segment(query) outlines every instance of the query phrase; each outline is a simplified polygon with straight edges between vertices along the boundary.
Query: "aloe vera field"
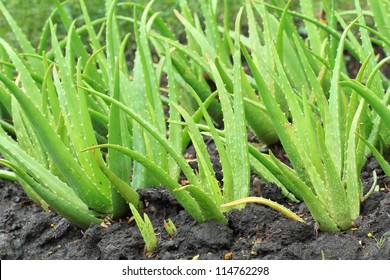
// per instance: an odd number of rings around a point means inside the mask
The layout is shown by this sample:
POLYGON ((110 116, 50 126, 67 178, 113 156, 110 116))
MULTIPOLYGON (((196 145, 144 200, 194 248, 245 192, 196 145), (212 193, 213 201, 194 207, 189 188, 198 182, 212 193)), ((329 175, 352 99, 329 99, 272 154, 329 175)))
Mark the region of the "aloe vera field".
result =
POLYGON ((29 2, 0 0, 0 259, 113 260, 159 259, 266 260, 390 260, 390 17, 390 2, 386 0, 347 1, 325 0, 269 0, 133 1, 108 0, 36 1, 29 2))

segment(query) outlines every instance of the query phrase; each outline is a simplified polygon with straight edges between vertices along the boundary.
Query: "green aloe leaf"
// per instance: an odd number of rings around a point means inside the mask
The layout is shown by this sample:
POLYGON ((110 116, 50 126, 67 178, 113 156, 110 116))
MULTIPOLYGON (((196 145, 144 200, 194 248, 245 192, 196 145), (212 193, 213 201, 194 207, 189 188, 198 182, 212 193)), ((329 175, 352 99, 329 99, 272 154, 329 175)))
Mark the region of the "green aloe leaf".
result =
MULTIPOLYGON (((108 169, 127 185, 127 190, 124 186, 119 192, 117 185, 113 184, 112 176, 108 176, 108 171, 105 172, 106 176, 110 178, 111 184, 111 198, 113 205, 113 218, 123 216, 129 210, 126 206, 126 201, 132 203, 138 207, 139 203, 139 197, 128 183, 130 183, 131 165, 129 158, 115 150, 109 150, 106 159, 108 163, 108 169), (127 192, 130 192, 130 202, 127 198, 127 192)), ((123 99, 122 95, 123 89, 121 86, 120 71, 120 62, 119 57, 122 53, 118 53, 117 46, 118 41, 116 35, 117 29, 115 19, 115 9, 116 1, 112 1, 111 5, 108 10, 106 36, 107 42, 107 60, 109 84, 109 93, 112 98, 119 100, 123 99)), ((126 115, 117 107, 112 105, 109 112, 108 135, 107 140, 109 144, 115 144, 129 147, 131 143, 128 129, 126 115)), ((128 38, 128 35, 123 41, 120 50, 123 50, 128 38)), ((99 164, 100 168, 105 165, 99 164)))
MULTIPOLYGON (((170 51, 167 44, 165 51, 166 61, 166 66, 168 78, 169 92, 169 125, 168 129, 169 135, 169 140, 173 146, 179 151, 182 149, 183 138, 182 133, 182 127, 174 122, 180 122, 181 118, 179 111, 174 107, 173 103, 178 103, 179 97, 177 85, 174 76, 173 67, 171 58, 170 51)), ((177 164, 173 158, 169 158, 169 171, 170 175, 174 178, 178 178, 180 170, 177 164)))
POLYGON ((387 125, 390 129, 390 110, 387 105, 378 98, 374 92, 367 87, 356 81, 350 80, 348 81, 342 81, 341 80, 340 85, 349 87, 353 89, 368 102, 381 117, 383 120, 385 125, 387 125))
POLYGON ((9 171, 5 170, 0 170, 0 178, 6 180, 12 181, 16 181, 18 180, 17 177, 14 172, 9 171))

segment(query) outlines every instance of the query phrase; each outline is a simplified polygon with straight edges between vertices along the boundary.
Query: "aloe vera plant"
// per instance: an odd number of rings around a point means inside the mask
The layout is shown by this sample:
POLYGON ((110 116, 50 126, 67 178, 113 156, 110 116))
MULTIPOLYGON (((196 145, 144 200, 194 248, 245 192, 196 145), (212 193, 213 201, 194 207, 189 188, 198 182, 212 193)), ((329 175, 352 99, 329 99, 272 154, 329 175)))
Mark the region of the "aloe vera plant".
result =
MULTIPOLYGON (((64 208, 54 207, 56 211, 82 227, 86 227, 91 221, 98 222, 99 213, 111 214, 115 217, 125 214, 128 210, 125 204, 130 203, 139 208, 143 206, 137 194, 130 184, 131 161, 119 153, 110 150, 107 156, 108 167, 104 165, 100 154, 80 153, 81 149, 98 144, 96 137, 101 141, 111 144, 131 145, 134 134, 129 120, 115 107, 111 109, 101 99, 89 97, 80 86, 98 87, 107 89, 107 93, 116 99, 128 101, 131 96, 121 96, 121 92, 135 92, 134 87, 143 83, 149 83, 158 89, 156 85, 140 76, 131 82, 124 59, 125 44, 128 37, 120 41, 115 12, 116 1, 107 1, 106 34, 107 51, 102 54, 102 47, 93 27, 83 1, 80 1, 86 24, 81 30, 88 33, 94 53, 90 56, 79 36, 80 29, 76 29, 75 24, 71 23, 61 4, 57 1, 57 10, 68 33, 67 41, 58 42, 54 24, 49 20, 42 38, 40 53, 36 52, 1 3, 0 8, 10 24, 24 51, 29 54, 24 61, 9 44, 2 40, 2 59, 12 62, 14 69, 19 75, 15 82, 13 74, 8 71, 9 65, 5 65, 5 70, 0 75, 3 100, 11 100, 2 105, 7 107, 7 111, 11 111, 17 142, 6 135, 5 131, 1 130, 1 152, 7 160, 2 162, 15 171, 20 181, 32 198, 40 204, 53 206, 55 197, 68 206, 64 208), (91 216, 83 222, 73 217, 81 209, 91 216), (51 50, 45 51, 45 43, 49 34, 45 31, 51 32, 51 50), (100 72, 93 66, 95 62, 99 65, 100 72), (89 211, 88 207, 98 212, 89 211), (109 133, 108 137, 102 133, 109 133)), ((138 58, 134 71, 142 71, 142 65, 149 65, 138 58)), ((162 106, 157 103, 150 115, 154 116, 156 109, 162 111, 162 106)), ((141 177, 139 172, 132 177, 134 182, 141 177)), ((142 56, 151 59, 147 50, 142 56)), ((141 36, 145 22, 141 23, 141 36)), ((145 186, 145 182, 141 182, 138 187, 145 186)), ((165 118, 160 114, 159 122, 165 118)), ((164 160, 154 159, 158 162, 167 162, 164 160)), ((149 154, 150 147, 144 152, 149 154)), ((157 150, 154 155, 161 155, 157 150)), ((169 167, 174 170, 172 162, 169 167)))
MULTIPOLYGON (((360 16, 346 28, 341 36, 331 35, 333 40, 338 39, 334 53, 335 63, 320 59, 331 75, 328 89, 321 84, 321 72, 317 72, 316 63, 312 64, 313 56, 302 43, 293 29, 288 29, 281 19, 279 28, 285 28, 283 32, 293 39, 293 47, 299 55, 301 65, 310 86, 298 88, 289 80, 277 42, 268 46, 271 53, 270 61, 277 69, 275 73, 270 66, 265 76, 255 62, 255 54, 250 55, 245 46, 243 52, 256 82, 268 112, 272 118, 276 130, 283 146, 294 168, 292 169, 278 160, 272 153, 265 155, 252 148, 252 155, 276 177, 282 185, 299 198, 305 201, 314 219, 321 230, 326 231, 344 230, 350 228, 359 214, 360 204, 363 199, 362 188, 359 175, 365 160, 365 144, 354 134, 359 133, 369 136, 372 143, 379 136, 378 120, 368 108, 364 100, 359 99, 357 93, 345 91, 340 85, 354 85, 343 71, 343 50, 346 45, 355 48, 356 54, 363 64, 356 79, 361 80, 364 74, 375 67, 370 40, 367 33, 362 32, 362 46, 349 31, 358 22, 365 25, 360 16), (292 119, 291 123, 278 105, 267 77, 271 77, 274 83, 284 90, 284 93, 292 119)), ((376 77, 376 81, 373 85, 383 97, 382 81, 376 77)), ((264 59, 260 59, 263 65, 270 64, 264 59)), ((334 9, 331 14, 336 18, 334 9)), ((358 11, 359 4, 355 3, 358 11)), ((328 53, 329 58, 334 55, 328 53)))
MULTIPOLYGON (((49 28, 51 35, 51 46, 50 55, 36 53, 3 6, 0 7, 14 31, 15 35, 21 43, 22 49, 29 54, 24 61, 4 39, 0 41, 5 56, 11 61, 18 74, 16 80, 6 72, 0 74, 0 79, 5 92, 11 100, 12 116, 17 142, 6 135, 5 131, 1 129, 1 152, 6 160, 1 162, 14 171, 29 195, 40 204, 51 206, 59 213, 84 229, 92 222, 99 222, 100 213, 110 214, 114 216, 123 215, 126 211, 122 197, 117 197, 117 190, 126 198, 128 203, 132 203, 138 207, 142 205, 135 190, 130 187, 118 189, 112 184, 114 178, 129 181, 129 174, 123 175, 123 166, 111 166, 111 173, 108 175, 101 170, 95 158, 102 155, 80 154, 81 149, 97 143, 89 110, 91 100, 76 84, 81 83, 85 74, 97 75, 96 71, 91 70, 87 60, 88 53, 76 31, 75 25, 68 20, 58 1, 58 10, 68 31, 68 38, 64 47, 65 56, 56 35, 55 26, 49 21, 49 28)), ((114 96, 119 90, 119 64, 112 60, 108 71, 113 84, 108 90, 114 96)), ((121 116, 112 109, 110 117, 112 126, 119 123, 121 116)), ((124 135, 117 135, 112 130, 108 141, 112 142, 119 138, 126 139, 124 135)), ((114 21, 109 9, 106 25, 112 27, 114 21)), ((111 49, 107 51, 108 57, 113 56, 115 52, 111 49)), ((108 155, 113 159, 120 161, 120 156, 108 155)), ((110 32, 116 29, 110 28, 107 38, 111 36, 110 32)), ((105 60, 101 59, 100 63, 110 64, 105 60)))
MULTIPOLYGON (((236 26, 236 39, 234 60, 236 60, 234 76, 237 81, 236 93, 232 102, 227 92, 214 62, 209 58, 210 66, 217 82, 223 113, 225 117, 225 129, 223 140, 215 127, 209 114, 200 98, 194 92, 194 98, 198 103, 209 130, 211 136, 215 143, 220 156, 224 177, 223 187, 222 191, 215 176, 211 161, 199 127, 188 112, 176 103, 172 102, 171 106, 175 107, 183 118, 189 134, 196 151, 199 171, 195 173, 180 153, 176 151, 170 142, 153 126, 141 117, 136 115, 132 109, 117 101, 99 92, 91 90, 93 94, 101 97, 119 108, 135 121, 153 137, 167 151, 171 158, 175 160, 183 173, 189 181, 189 185, 181 187, 174 178, 162 168, 133 149, 117 145, 106 144, 94 146, 84 150, 84 151, 102 148, 114 149, 130 157, 152 171, 154 175, 165 187, 169 189, 186 210, 198 221, 203 221, 214 219, 226 225, 227 221, 223 214, 224 211, 228 211, 231 207, 242 207, 240 203, 222 206, 223 203, 229 203, 248 197, 249 191, 249 156, 246 138, 246 125, 244 119, 243 99, 240 80, 243 74, 240 61, 239 38, 239 14, 236 26)), ((265 204, 277 209, 294 219, 302 221, 299 217, 283 206, 265 202, 260 200, 256 202, 265 204)), ((166 50, 168 81, 171 81, 170 88, 174 84, 170 52, 166 50)), ((211 95, 205 104, 215 96, 211 95)))

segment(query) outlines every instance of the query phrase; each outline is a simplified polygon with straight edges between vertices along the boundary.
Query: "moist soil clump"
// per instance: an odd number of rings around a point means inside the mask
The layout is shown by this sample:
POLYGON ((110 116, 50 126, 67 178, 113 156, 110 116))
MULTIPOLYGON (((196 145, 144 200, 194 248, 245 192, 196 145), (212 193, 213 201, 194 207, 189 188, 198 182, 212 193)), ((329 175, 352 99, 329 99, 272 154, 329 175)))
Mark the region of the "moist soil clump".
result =
POLYGON ((293 210, 306 220, 307 224, 296 222, 265 206, 250 204, 243 210, 234 210, 226 214, 230 224, 224 225, 211 221, 200 224, 188 215, 172 196, 162 188, 153 188, 142 190, 140 194, 146 205, 145 210, 153 223, 158 240, 158 249, 152 253, 145 253, 143 240, 134 222, 129 223, 127 219, 112 221, 106 219, 104 225, 93 225, 84 232, 53 212, 47 212, 29 200, 20 186, 12 182, 0 180, 0 259, 116 259, 259 259, 303 259, 307 260, 330 259, 390 259, 390 202, 389 181, 374 159, 370 158, 362 175, 365 193, 373 184, 372 171, 376 171, 380 190, 373 193, 369 199, 362 204, 361 216, 357 219, 355 227, 348 231, 331 233, 317 231, 304 203, 296 204, 284 199, 275 185, 259 181, 258 177, 252 176, 252 195, 260 193, 265 197, 278 201, 293 210), (163 221, 170 218, 178 229, 174 236, 170 236, 163 227, 163 221))

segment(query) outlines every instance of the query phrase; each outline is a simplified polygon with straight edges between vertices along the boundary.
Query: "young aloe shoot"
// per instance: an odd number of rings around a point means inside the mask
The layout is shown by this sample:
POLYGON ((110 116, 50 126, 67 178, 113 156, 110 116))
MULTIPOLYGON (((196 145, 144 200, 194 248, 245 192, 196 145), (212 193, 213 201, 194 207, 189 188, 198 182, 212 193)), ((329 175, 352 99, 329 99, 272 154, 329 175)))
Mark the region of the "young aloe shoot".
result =
POLYGON ((139 230, 145 242, 145 251, 146 253, 150 253, 154 251, 157 247, 157 238, 155 234, 153 226, 149 218, 146 213, 144 213, 144 217, 143 219, 133 204, 129 204, 131 210, 136 223, 139 230))
POLYGON ((168 220, 164 220, 164 224, 163 224, 165 229, 170 236, 174 236, 175 232, 176 234, 176 230, 177 230, 175 225, 170 218, 168 220))

